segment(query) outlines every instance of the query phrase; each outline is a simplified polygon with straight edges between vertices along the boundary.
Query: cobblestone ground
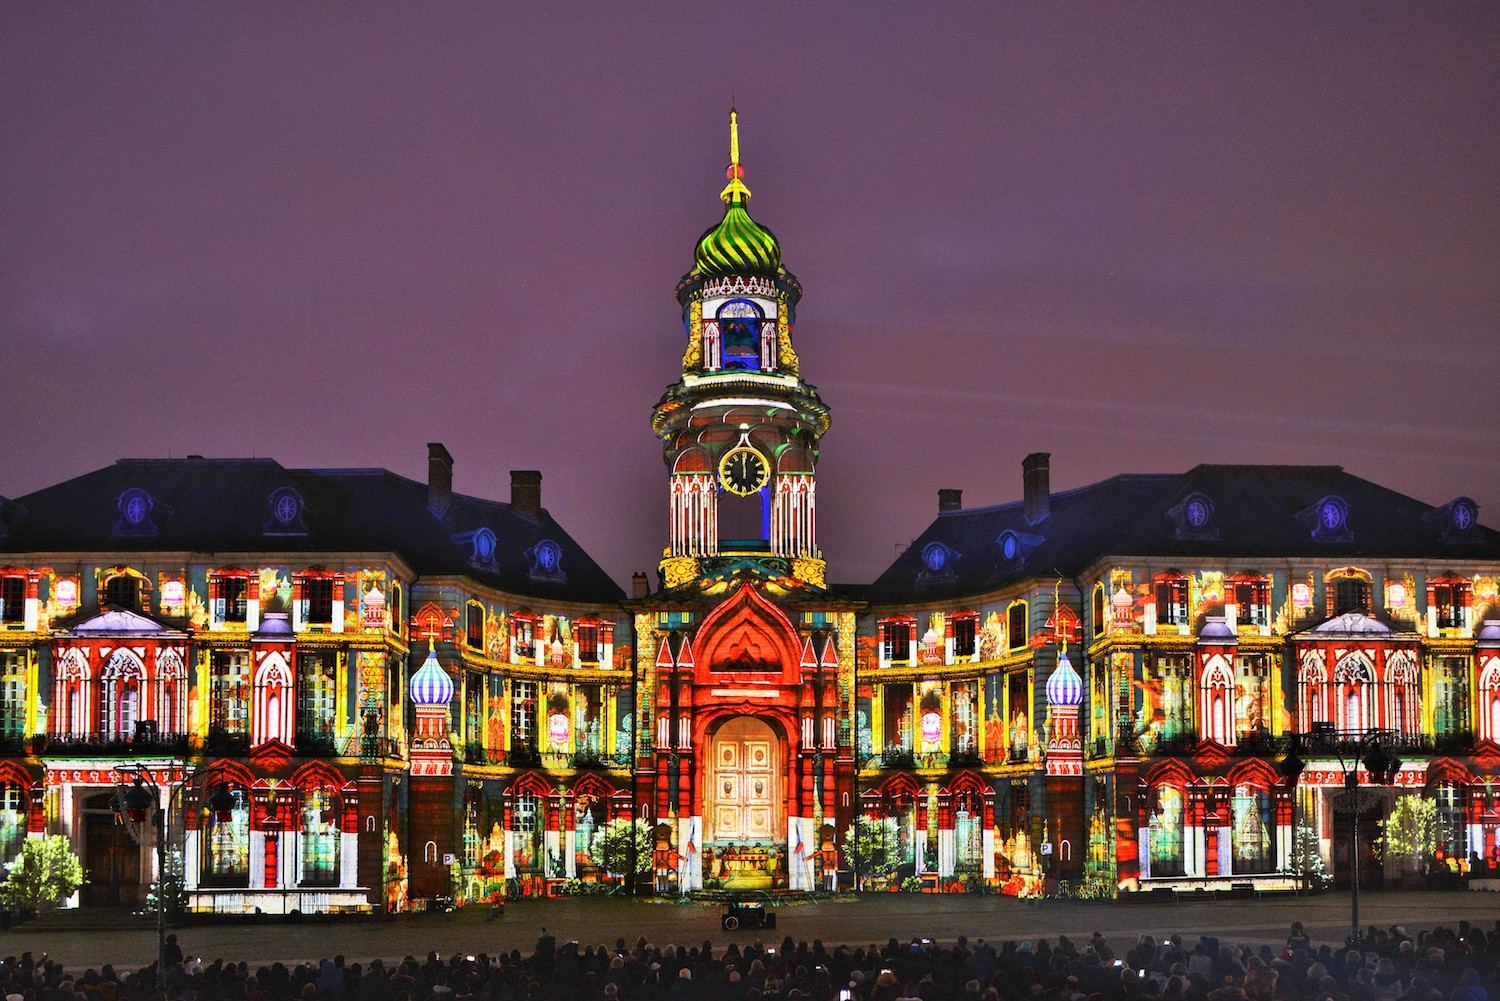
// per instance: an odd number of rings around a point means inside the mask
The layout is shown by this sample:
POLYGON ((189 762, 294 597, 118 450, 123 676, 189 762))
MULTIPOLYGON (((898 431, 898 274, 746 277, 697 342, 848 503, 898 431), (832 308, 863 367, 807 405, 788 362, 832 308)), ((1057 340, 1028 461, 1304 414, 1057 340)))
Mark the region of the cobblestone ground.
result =
MULTIPOLYGON (((543 924, 559 939, 607 944, 644 935, 655 944, 698 944, 707 938, 720 948, 732 941, 822 938, 825 944, 884 942, 889 936, 953 941, 960 934, 994 941, 1102 933, 1120 950, 1140 934, 1212 934, 1227 942, 1282 945, 1290 922, 1303 920, 1316 943, 1341 943, 1350 928, 1350 895, 1330 892, 1312 897, 1130 905, 1059 901, 1036 904, 998 896, 884 894, 779 907, 775 931, 723 932, 718 921, 723 905, 660 903, 614 898, 512 903, 499 920, 488 920, 484 909, 381 920, 305 919, 295 924, 272 918, 261 924, 193 924, 172 927, 187 954, 264 964, 277 960, 294 963, 342 954, 351 962, 439 951, 444 955, 517 948, 529 953, 543 924)), ((153 920, 125 913, 73 911, 0 932, 0 953, 45 952, 71 968, 110 963, 132 970, 155 959, 156 938, 153 920)), ((1367 892, 1360 897, 1362 925, 1405 925, 1412 930, 1466 919, 1489 926, 1500 919, 1500 894, 1471 892, 1367 892)))

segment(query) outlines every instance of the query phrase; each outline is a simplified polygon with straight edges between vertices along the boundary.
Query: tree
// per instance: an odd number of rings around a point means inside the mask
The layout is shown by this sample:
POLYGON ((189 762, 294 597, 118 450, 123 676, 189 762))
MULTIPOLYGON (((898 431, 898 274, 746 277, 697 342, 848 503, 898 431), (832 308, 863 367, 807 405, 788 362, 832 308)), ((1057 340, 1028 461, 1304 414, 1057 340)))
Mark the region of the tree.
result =
POLYGON ((602 833, 594 840, 590 850, 590 858, 598 866, 613 876, 623 876, 629 872, 633 861, 636 875, 648 872, 651 866, 652 850, 650 827, 642 820, 631 821, 618 818, 609 822, 602 833))
POLYGON ((0 899, 23 911, 38 911, 50 909, 78 890, 85 878, 82 865, 66 836, 55 835, 46 837, 26 839, 17 858, 6 866, 7 878, 0 885, 0 899))
POLYGON ((173 917, 183 915, 188 909, 189 894, 185 884, 185 866, 182 852, 176 849, 169 849, 166 854, 165 872, 150 884, 143 909, 140 913, 153 915, 157 912, 159 898, 164 900, 166 914, 173 917))
POLYGON ((1383 862, 1387 857, 1409 858, 1413 869, 1418 868, 1422 859, 1434 852, 1437 846, 1439 833, 1436 801, 1425 798, 1418 794, 1405 794, 1397 798, 1389 815, 1381 824, 1382 834, 1373 847, 1377 855, 1383 862))
POLYGON ((884 866, 886 859, 886 844, 884 827, 881 822, 862 815, 857 815, 852 825, 846 830, 844 838, 844 854, 847 861, 862 878, 870 876, 876 867, 884 866))
POLYGON ((1318 837, 1311 827, 1304 824, 1298 826, 1294 839, 1292 855, 1289 870, 1292 875, 1298 877, 1309 890, 1322 890, 1332 885, 1332 877, 1321 854, 1318 837))

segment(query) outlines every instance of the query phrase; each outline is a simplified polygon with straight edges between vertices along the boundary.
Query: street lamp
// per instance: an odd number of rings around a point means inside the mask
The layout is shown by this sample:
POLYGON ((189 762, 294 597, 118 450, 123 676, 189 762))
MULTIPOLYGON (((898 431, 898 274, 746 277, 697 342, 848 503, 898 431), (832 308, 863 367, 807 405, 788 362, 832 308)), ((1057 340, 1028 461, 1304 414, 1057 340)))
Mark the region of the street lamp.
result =
MULTIPOLYGON (((192 777, 187 775, 169 788, 168 802, 163 806, 161 799, 161 787, 143 764, 138 763, 132 768, 128 767, 122 770, 133 776, 133 785, 117 794, 124 815, 130 822, 129 831, 138 844, 144 844, 145 832, 144 827, 149 813, 154 828, 157 869, 156 917, 157 921, 157 988, 165 995, 166 897, 167 824, 169 807, 176 803, 192 777)), ((225 783, 219 782, 207 801, 213 822, 221 823, 231 819, 236 799, 225 783)))
MULTIPOLYGON (((1350 849, 1351 853, 1351 943, 1357 942, 1360 934, 1359 901, 1360 897, 1360 872, 1359 821, 1360 811, 1359 768, 1362 764, 1376 785, 1386 785, 1393 782, 1403 763, 1392 750, 1381 743, 1379 733, 1372 730, 1364 735, 1355 746, 1325 738, 1318 742, 1318 749, 1333 754, 1339 761, 1344 774, 1344 796, 1350 811, 1351 819, 1350 849), (1364 751, 1357 757, 1353 757, 1353 752, 1364 751)), ((1292 750, 1280 766, 1283 775, 1288 775, 1293 768, 1298 776, 1305 765, 1297 754, 1299 741, 1294 734, 1292 750)))

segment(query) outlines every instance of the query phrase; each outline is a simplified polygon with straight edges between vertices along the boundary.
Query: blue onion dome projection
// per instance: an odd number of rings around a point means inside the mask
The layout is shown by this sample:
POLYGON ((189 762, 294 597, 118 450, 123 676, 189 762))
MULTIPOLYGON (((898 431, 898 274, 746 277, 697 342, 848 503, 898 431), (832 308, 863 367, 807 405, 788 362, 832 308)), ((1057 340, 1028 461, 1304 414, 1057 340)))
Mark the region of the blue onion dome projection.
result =
POLYGON ((422 666, 412 678, 410 686, 411 700, 414 705, 445 706, 450 703, 454 693, 453 681, 437 660, 434 649, 430 645, 428 654, 422 666))
POLYGON ((720 194, 727 208, 722 221, 704 233, 696 246, 694 275, 702 277, 719 277, 731 275, 760 275, 775 277, 780 269, 781 252, 778 240, 770 231, 753 220, 746 209, 751 193, 744 183, 745 170, 739 162, 737 114, 731 110, 731 163, 726 172, 729 182, 720 194))
POLYGON ((1059 653, 1057 664, 1046 686, 1046 697, 1049 705, 1058 706, 1077 706, 1082 702, 1083 684, 1081 677, 1073 667, 1065 651, 1059 653))

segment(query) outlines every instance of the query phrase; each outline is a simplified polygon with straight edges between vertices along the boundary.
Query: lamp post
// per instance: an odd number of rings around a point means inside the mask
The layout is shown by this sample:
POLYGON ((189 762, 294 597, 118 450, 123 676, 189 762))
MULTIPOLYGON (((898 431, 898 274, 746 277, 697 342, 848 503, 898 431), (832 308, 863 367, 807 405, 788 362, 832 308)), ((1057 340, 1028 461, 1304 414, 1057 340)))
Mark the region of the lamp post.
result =
MULTIPOLYGON (((161 802, 161 787, 142 763, 121 770, 134 778, 131 786, 116 794, 124 814, 131 823, 130 832, 138 844, 144 844, 144 827, 149 813, 154 828, 157 870, 156 916, 157 934, 157 988, 165 995, 166 901, 167 822, 169 810, 175 805, 192 777, 187 774, 170 786, 166 805, 161 802)), ((222 822, 232 813, 234 798, 226 785, 220 782, 208 801, 215 822, 222 822)))
MULTIPOLYGON (((1360 868, 1361 856, 1359 842, 1360 794, 1359 769, 1362 764, 1376 785, 1390 784, 1402 767, 1402 762, 1393 751, 1382 743, 1379 732, 1370 730, 1354 745, 1325 738, 1318 742, 1318 749, 1332 754, 1339 760, 1344 776, 1344 796, 1350 812, 1351 892, 1351 943, 1357 943, 1360 933, 1359 903, 1360 899, 1360 868)), ((1296 752, 1301 742, 1294 734, 1292 749, 1281 765, 1282 774, 1287 776, 1293 768, 1298 776, 1305 765, 1296 752)))

